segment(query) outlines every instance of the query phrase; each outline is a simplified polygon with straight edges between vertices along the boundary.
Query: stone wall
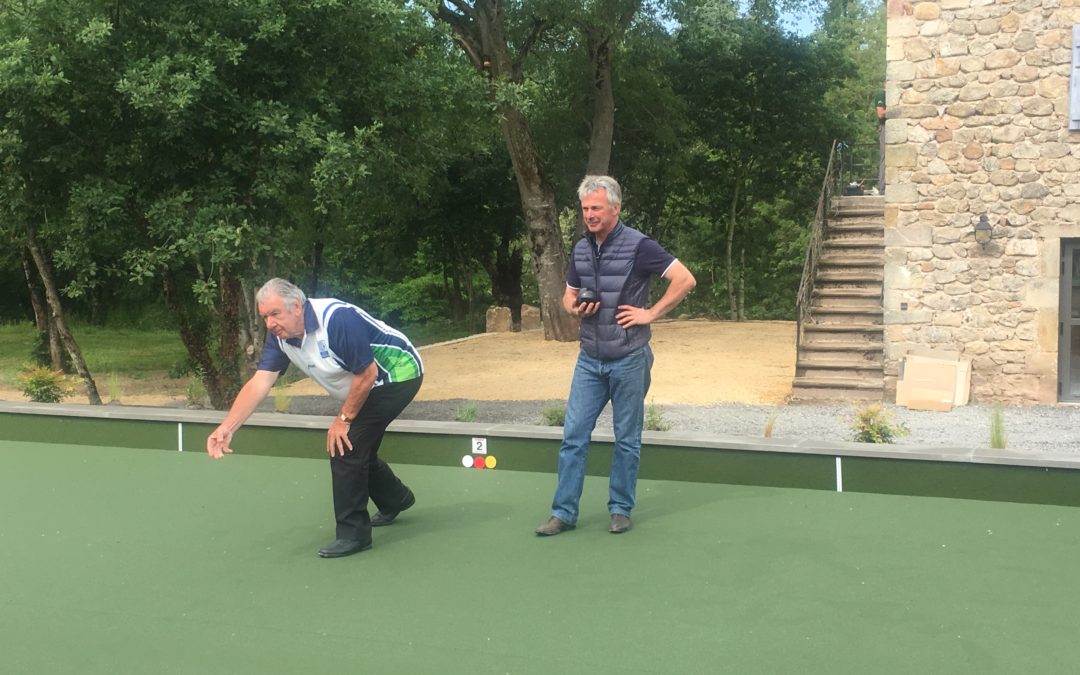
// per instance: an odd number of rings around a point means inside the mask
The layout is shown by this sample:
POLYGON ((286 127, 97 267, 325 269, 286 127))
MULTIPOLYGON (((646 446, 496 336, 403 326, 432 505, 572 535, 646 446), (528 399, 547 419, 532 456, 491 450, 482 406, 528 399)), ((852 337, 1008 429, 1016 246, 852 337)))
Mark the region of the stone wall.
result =
POLYGON ((1068 94, 1073 24, 1080 23, 1080 0, 947 0, 911 3, 889 0, 887 54, 885 335, 887 376, 894 387, 899 359, 916 345, 957 349, 973 362, 972 398, 981 402, 1050 403, 1057 402, 1057 374, 1060 241, 1080 236, 1080 134, 1068 131, 1068 94), (974 241, 974 226, 984 213, 994 228, 991 242, 982 246, 974 241))

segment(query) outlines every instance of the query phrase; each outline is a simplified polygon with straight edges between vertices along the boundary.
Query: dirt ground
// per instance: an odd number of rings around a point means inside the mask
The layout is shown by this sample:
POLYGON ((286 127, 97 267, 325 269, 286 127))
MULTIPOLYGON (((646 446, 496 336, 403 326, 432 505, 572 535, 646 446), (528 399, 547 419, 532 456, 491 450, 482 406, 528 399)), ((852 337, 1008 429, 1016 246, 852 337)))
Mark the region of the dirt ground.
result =
MULTIPOLYGON (((648 402, 661 405, 710 405, 720 403, 780 404, 790 396, 795 362, 795 326, 794 322, 764 321, 736 323, 699 320, 662 321, 654 325, 652 345, 656 357, 648 402)), ((421 352, 426 372, 424 385, 417 398, 424 401, 459 399, 482 401, 566 399, 579 345, 545 341, 541 330, 518 333, 492 333, 426 347, 421 352)), ((121 378, 114 382, 98 381, 98 387, 104 401, 111 399, 110 390, 118 393, 120 402, 129 405, 177 405, 185 402, 188 379, 173 380, 160 376, 143 379, 121 378)), ((324 394, 323 390, 308 379, 288 386, 287 393, 294 396, 324 394)), ((25 400, 18 389, 0 387, 0 400, 25 400)), ((84 396, 72 396, 67 402, 84 402, 84 396)))
MULTIPOLYGON (((655 324, 652 342, 655 358, 649 399, 653 403, 703 405, 723 402, 780 403, 790 395, 795 363, 795 324, 788 322, 763 322, 741 323, 698 321, 674 321, 655 324)), ((421 352, 427 373, 419 399, 526 400, 563 399, 567 396, 579 344, 544 341, 541 330, 519 333, 489 334, 455 343, 432 347, 421 352)))

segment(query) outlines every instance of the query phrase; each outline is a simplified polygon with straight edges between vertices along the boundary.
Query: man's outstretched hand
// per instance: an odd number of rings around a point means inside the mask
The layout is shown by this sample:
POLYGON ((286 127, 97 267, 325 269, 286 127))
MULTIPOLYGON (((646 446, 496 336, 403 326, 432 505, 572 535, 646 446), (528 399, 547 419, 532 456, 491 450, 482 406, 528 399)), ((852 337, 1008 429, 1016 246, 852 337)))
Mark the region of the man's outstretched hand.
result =
POLYGON ((225 454, 230 454, 234 451, 228 446, 234 433, 220 425, 207 439, 206 444, 207 454, 214 459, 219 459, 223 458, 225 454))

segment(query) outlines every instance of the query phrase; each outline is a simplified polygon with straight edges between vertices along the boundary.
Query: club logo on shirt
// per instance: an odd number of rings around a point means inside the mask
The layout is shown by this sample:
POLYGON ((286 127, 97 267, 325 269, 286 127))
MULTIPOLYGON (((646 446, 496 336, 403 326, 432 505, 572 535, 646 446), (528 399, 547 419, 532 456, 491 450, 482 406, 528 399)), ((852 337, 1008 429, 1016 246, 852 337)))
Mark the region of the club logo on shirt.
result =
POLYGON ((329 358, 329 350, 327 341, 323 339, 319 339, 317 342, 318 349, 321 357, 324 358, 329 358))

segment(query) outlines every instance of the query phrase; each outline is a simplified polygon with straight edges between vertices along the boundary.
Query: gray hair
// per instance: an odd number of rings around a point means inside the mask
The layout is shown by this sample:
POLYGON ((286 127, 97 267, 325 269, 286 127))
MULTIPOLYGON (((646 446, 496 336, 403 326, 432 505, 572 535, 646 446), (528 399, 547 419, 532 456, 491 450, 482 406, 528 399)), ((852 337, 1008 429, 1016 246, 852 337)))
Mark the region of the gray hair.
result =
POLYGON ((282 298, 285 302, 287 309, 291 303, 297 307, 302 307, 306 301, 306 295, 301 289, 292 283, 282 278, 272 278, 266 282, 256 293, 256 302, 262 305, 269 295, 276 295, 282 298))
POLYGON ((585 176, 578 188, 577 192, 579 199, 583 199, 588 195, 602 189, 606 191, 609 203, 612 207, 621 205, 622 200, 621 189, 617 181, 613 178, 609 176, 585 176))

